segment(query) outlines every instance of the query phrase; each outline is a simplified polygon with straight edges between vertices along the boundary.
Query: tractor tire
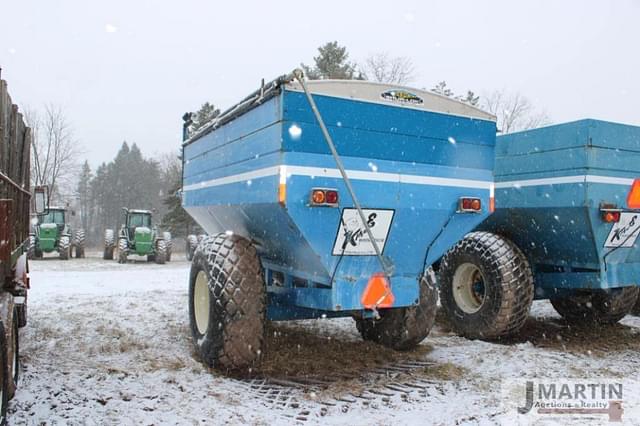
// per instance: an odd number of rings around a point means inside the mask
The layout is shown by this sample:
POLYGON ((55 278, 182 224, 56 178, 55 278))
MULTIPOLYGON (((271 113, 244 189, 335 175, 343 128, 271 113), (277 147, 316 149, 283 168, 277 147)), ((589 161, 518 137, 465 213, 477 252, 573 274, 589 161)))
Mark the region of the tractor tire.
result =
POLYGON ((189 284, 189 317, 193 340, 201 358, 206 365, 226 371, 247 371, 259 362, 263 350, 266 318, 266 289, 261 264, 257 253, 250 241, 237 235, 220 234, 212 237, 208 237, 200 244, 191 264, 189 284))
POLYGON ((75 257, 78 258, 85 258, 85 243, 86 235, 84 229, 80 229, 75 232, 74 237, 75 257))
POLYGON ((19 328, 24 328, 27 324, 27 310, 28 292, 25 291, 24 296, 24 302, 16 305, 17 314, 16 321, 19 328))
POLYGON ((517 246, 505 238, 488 232, 472 232, 448 251, 442 259, 439 274, 440 302, 444 313, 453 330, 459 335, 472 339, 486 339, 491 340, 514 335, 522 328, 528 316, 534 295, 533 275, 527 259, 517 246))
POLYGON ((155 261, 158 264, 165 264, 167 255, 167 249, 166 242, 163 240, 157 240, 156 244, 155 261))
POLYGON ((59 255, 61 260, 69 260, 71 253, 71 241, 69 236, 65 235, 64 235, 60 237, 58 251, 59 251, 59 255))
POLYGON ((603 290, 596 290, 580 292, 568 297, 550 299, 551 304, 558 313, 569 323, 576 325, 609 324, 613 324, 619 321, 632 311, 638 299, 639 289, 637 286, 603 290))
POLYGON ((27 251, 27 258, 30 260, 34 259, 35 257, 37 246, 37 239, 36 239, 35 235, 29 235, 29 241, 27 251))
POLYGON ((128 242, 126 238, 119 238, 118 241, 118 263, 123 264, 127 263, 128 246, 128 242))
POLYGON ((187 260, 190 261, 192 260, 197 247, 199 242, 197 236, 192 234, 187 236, 186 243, 185 251, 187 260))
POLYGON ((380 310, 380 319, 356 319, 356 326, 364 340, 371 341, 396 350, 409 350, 414 348, 428 336, 434 324, 437 310, 438 293, 436 287, 436 279, 433 271, 430 267, 420 280, 420 300, 417 306, 401 308, 395 308, 380 310))
POLYGON ((172 241, 172 237, 170 232, 164 230, 163 234, 163 238, 165 242, 166 246, 166 261, 169 262, 171 261, 172 249, 173 248, 172 241))
POLYGON ((10 381, 9 363, 7 353, 7 344, 4 324, 0 320, 0 387, 1 385, 0 394, 0 425, 7 425, 7 412, 9 397, 9 379, 10 381))
POLYGON ((111 229, 105 229, 104 245, 104 249, 103 260, 113 260, 114 251, 115 243, 114 231, 111 229))

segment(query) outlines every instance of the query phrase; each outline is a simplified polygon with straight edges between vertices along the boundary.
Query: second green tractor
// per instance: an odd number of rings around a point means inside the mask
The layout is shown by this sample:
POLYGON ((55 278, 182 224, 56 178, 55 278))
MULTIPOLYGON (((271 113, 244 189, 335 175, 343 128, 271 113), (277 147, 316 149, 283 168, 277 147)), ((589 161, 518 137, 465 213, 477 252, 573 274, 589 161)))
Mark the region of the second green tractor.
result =
POLYGON ((148 262, 154 261, 159 264, 163 264, 171 260, 172 245, 170 232, 162 232, 154 225, 152 225, 152 212, 148 210, 138 210, 123 208, 122 223, 117 235, 112 228, 105 231, 105 241, 103 258, 109 260, 113 259, 117 256, 118 263, 126 263, 130 255, 146 256, 148 262))

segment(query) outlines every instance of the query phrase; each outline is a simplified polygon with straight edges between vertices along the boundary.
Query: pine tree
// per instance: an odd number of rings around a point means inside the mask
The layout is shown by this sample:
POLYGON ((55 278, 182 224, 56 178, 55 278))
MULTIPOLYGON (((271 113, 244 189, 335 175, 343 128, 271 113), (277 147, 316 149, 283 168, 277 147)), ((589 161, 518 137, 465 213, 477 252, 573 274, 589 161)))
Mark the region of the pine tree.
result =
MULTIPOLYGON (((195 222, 187 212, 182 208, 182 199, 179 191, 182 186, 181 165, 180 161, 173 161, 166 165, 163 174, 164 187, 168 188, 167 194, 163 201, 167 211, 162 218, 162 226, 170 231, 176 236, 185 236, 196 231, 193 229, 197 227, 195 222)), ((177 160, 181 160, 178 155, 177 160)))
POLYGON ((215 107, 214 104, 208 103, 210 102, 205 102, 196 113, 195 112, 192 119, 193 121, 190 127, 190 131, 193 132, 199 129, 205 125, 210 121, 215 118, 220 114, 220 110, 215 107))
POLYGON ((473 106, 477 106, 479 103, 480 97, 476 95, 473 91, 467 90, 467 94, 464 96, 460 96, 456 98, 462 102, 469 104, 473 106))
POLYGON ((77 190, 77 194, 79 201, 79 209, 81 224, 82 228, 86 230, 90 228, 91 210, 91 181, 93 177, 88 161, 85 160, 79 176, 77 190))
POLYGON ((349 56, 345 47, 339 46, 337 41, 325 43, 327 44, 318 48, 319 55, 313 58, 315 64, 312 68, 302 63, 307 78, 312 79, 363 79, 362 75, 357 72, 355 65, 348 61, 349 56))
POLYGON ((441 81, 433 87, 432 92, 445 96, 450 97, 454 96, 453 95, 453 91, 447 87, 447 85, 446 81, 441 81))

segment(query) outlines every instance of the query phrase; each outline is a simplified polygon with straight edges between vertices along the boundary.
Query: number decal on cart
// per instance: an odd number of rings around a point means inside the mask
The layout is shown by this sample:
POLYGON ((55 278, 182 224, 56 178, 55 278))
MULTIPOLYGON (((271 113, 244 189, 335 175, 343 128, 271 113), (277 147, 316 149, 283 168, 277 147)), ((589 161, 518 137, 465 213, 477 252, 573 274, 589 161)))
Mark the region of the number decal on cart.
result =
POLYGON ((608 248, 623 247, 633 247, 640 232, 640 213, 625 212, 621 214, 619 222, 615 223, 608 236, 604 246, 608 248))
MULTIPOLYGON (((373 245, 356 209, 344 209, 342 215, 335 241, 332 254, 337 256, 344 255, 352 255, 367 256, 376 254, 373 245)), ((380 250, 383 251, 387 240, 394 214, 394 210, 379 210, 363 209, 367 224, 380 250)))

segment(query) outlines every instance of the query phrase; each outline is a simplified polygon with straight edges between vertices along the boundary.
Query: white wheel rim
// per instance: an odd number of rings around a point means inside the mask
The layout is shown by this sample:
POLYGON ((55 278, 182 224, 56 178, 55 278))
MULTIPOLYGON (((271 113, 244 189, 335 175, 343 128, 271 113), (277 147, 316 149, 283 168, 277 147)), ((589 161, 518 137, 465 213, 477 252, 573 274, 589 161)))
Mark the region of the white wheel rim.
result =
POLYGON ((194 289, 194 298, 193 302, 194 306, 194 315, 197 328, 200 334, 204 335, 206 332, 209 324, 210 294, 207 277, 204 271, 199 271, 196 278, 194 289))
POLYGON ((458 307, 464 312, 468 314, 472 314, 478 312, 483 305, 486 299, 486 281, 479 268, 475 265, 471 263, 464 263, 457 268, 453 277, 453 297, 458 307))

